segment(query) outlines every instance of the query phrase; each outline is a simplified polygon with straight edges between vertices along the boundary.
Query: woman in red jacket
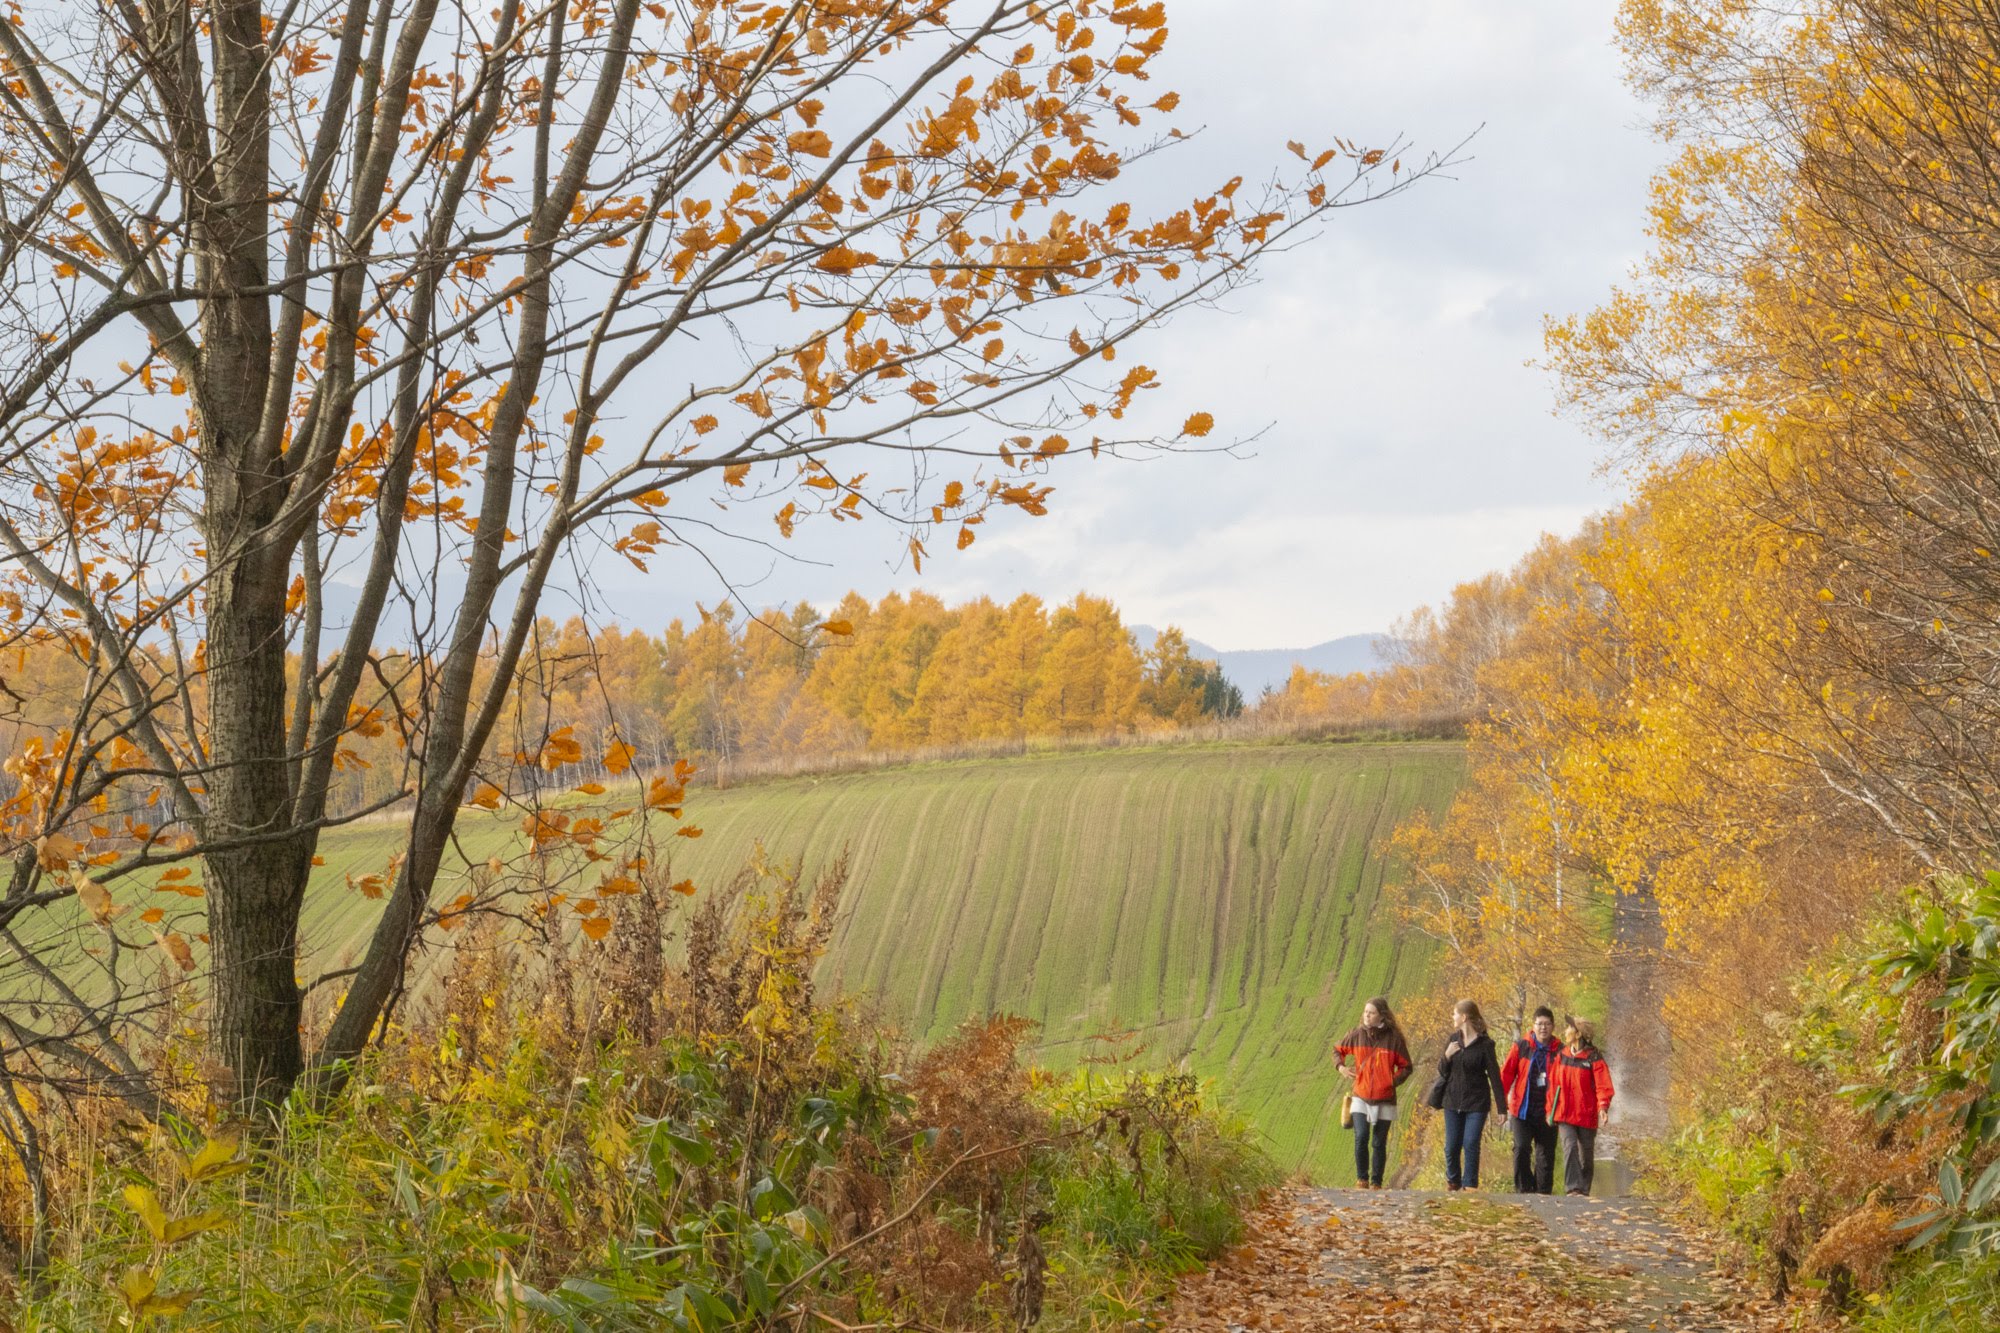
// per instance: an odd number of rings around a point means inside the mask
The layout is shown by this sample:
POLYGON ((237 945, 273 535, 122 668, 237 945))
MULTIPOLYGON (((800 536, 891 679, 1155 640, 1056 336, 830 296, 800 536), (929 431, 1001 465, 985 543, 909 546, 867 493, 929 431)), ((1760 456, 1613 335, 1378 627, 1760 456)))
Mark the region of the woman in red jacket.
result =
POLYGON ((1593 1025, 1572 1016, 1565 1019, 1564 1047, 1552 1071, 1548 1117, 1556 1125, 1561 1144, 1566 1194, 1589 1195, 1594 1171, 1594 1149, 1597 1132, 1612 1103, 1614 1090, 1608 1066, 1595 1045, 1593 1025))
POLYGON ((1365 1003, 1361 1024, 1336 1043, 1336 1069, 1354 1084, 1349 1103, 1349 1121, 1354 1134, 1358 1188, 1382 1189, 1389 1129, 1395 1115, 1397 1090, 1414 1068, 1404 1038, 1386 999, 1378 996, 1365 1003))

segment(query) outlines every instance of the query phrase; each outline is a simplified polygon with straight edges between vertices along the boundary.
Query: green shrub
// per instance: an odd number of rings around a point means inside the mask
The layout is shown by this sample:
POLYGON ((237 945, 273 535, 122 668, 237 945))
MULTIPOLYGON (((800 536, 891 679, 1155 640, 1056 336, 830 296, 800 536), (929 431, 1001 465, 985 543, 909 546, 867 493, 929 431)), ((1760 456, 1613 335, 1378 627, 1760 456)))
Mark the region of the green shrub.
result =
POLYGON ((2000 1325, 2000 1256, 1986 1255, 1950 1263, 1922 1261, 1909 1264, 1885 1291, 1871 1295, 1863 1303, 1855 1325, 1857 1333, 1905 1333, 1916 1328, 1928 1333, 1988 1333, 2000 1325))

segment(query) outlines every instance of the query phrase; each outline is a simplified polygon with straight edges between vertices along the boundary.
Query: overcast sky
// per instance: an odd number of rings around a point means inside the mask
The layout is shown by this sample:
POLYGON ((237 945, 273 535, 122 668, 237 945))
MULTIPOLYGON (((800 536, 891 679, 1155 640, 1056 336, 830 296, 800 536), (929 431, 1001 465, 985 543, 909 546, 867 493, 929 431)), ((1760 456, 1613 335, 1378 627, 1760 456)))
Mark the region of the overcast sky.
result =
MULTIPOLYGON (((1273 259, 1262 282, 1221 308, 1184 316, 1135 354, 1166 381, 1148 406, 1162 424, 1208 409, 1231 436, 1261 435, 1246 457, 1174 457, 1061 470, 1048 518, 1007 517, 964 554, 942 554, 917 578, 885 524, 849 531, 838 547, 808 547, 822 564, 757 562, 732 571, 755 604, 830 603, 851 586, 871 595, 921 585, 949 599, 1030 591, 1058 601, 1081 589, 1113 598, 1129 622, 1178 625, 1217 648, 1291 647, 1386 627, 1405 610, 1443 598, 1456 583, 1512 562, 1545 531, 1565 532, 1618 496, 1596 473, 1594 442, 1552 415, 1548 377, 1525 362, 1539 353, 1541 316, 1588 309, 1640 256, 1648 177, 1662 155, 1620 79, 1610 0, 1547 0, 1508 6, 1488 0, 1271 0, 1174 0, 1157 85, 1184 94, 1175 123, 1201 135, 1171 159, 1180 197, 1246 169, 1254 178, 1280 161, 1289 138, 1321 146, 1334 134, 1374 144, 1400 136, 1439 150, 1478 130, 1455 179, 1430 181, 1398 199, 1342 213, 1314 245, 1273 259)), ((606 586, 615 618, 652 626, 707 595, 677 576, 676 589, 606 586)))

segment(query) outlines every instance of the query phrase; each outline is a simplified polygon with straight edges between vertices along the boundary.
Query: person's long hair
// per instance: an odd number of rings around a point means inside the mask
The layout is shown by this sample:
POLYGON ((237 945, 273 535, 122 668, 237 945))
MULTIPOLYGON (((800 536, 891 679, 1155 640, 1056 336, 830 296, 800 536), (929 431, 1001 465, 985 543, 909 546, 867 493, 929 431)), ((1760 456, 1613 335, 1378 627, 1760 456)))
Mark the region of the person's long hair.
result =
POLYGON ((1474 1000, 1468 998, 1457 1001, 1454 1011, 1462 1018, 1470 1022, 1476 1032, 1481 1036, 1488 1035, 1488 1026, 1478 1005, 1474 1000))
POLYGON ((1393 1033, 1400 1037, 1401 1031, 1398 1021, 1386 998, 1378 996, 1369 998, 1365 1003, 1364 1008, 1370 1006, 1374 1007, 1382 1021, 1383 1030, 1393 1033))

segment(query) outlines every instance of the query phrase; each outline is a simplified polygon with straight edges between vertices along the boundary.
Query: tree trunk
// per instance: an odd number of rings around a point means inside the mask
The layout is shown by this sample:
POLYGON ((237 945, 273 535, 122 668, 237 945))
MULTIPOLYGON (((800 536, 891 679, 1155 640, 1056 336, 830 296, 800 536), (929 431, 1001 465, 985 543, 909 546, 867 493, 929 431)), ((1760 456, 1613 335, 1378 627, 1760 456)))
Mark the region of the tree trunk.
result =
POLYGON ((283 1097, 302 1070, 301 995, 295 972, 296 936, 305 878, 290 817, 285 610, 290 555, 271 527, 285 500, 286 478, 281 442, 264 430, 266 394, 290 389, 270 384, 273 328, 266 286, 270 273, 269 68, 259 3, 230 0, 211 8, 218 118, 213 176, 192 175, 192 240, 204 287, 218 294, 201 304, 202 349, 196 399, 206 486, 203 525, 210 571, 206 641, 210 714, 207 855, 212 973, 209 1026, 212 1053, 232 1070, 228 1099, 246 1111, 283 1097))
POLYGON ((223 846, 206 854, 212 966, 209 1030, 213 1052, 234 1074, 229 1099, 245 1108, 282 1098, 303 1069, 300 1029, 301 994, 295 973, 296 938, 304 887, 295 835, 288 836, 289 786, 287 775, 283 597, 243 576, 251 572, 240 566, 225 573, 211 597, 208 636, 212 721, 209 837, 223 846))

